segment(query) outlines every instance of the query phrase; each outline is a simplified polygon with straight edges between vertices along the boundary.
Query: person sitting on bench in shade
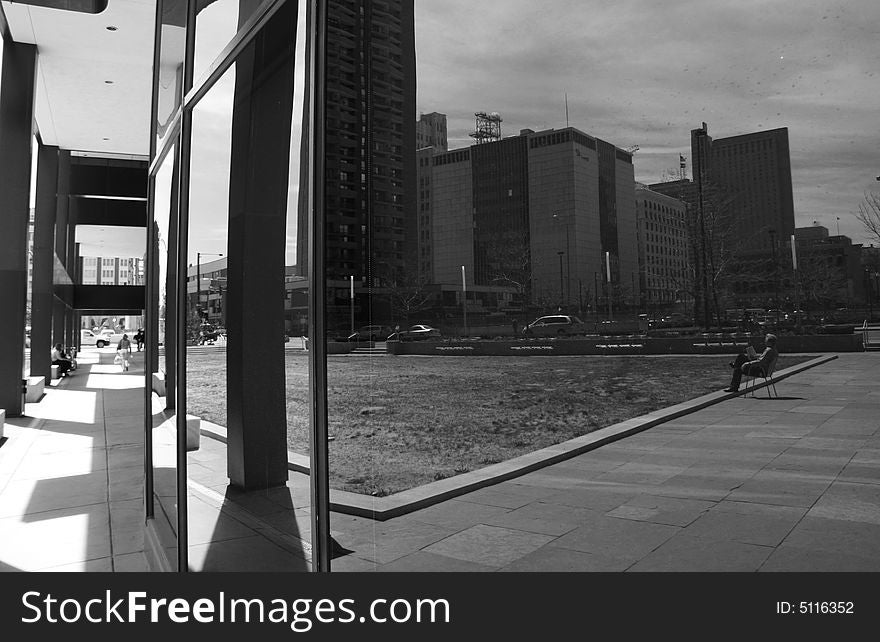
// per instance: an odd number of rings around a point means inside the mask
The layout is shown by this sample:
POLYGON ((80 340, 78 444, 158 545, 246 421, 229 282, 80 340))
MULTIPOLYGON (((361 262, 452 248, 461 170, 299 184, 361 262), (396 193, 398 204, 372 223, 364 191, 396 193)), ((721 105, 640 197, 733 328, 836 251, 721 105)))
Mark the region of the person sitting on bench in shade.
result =
POLYGON ((739 387, 742 375, 766 377, 773 372, 778 355, 776 344, 777 336, 768 333, 765 337, 765 348, 761 355, 751 359, 746 353, 740 353, 735 360, 728 365, 734 369, 730 385, 724 392, 737 392, 739 387))
POLYGON ((63 349, 63 344, 57 343, 53 349, 51 355, 51 364, 58 366, 59 377, 67 376, 72 367, 72 362, 68 356, 65 353, 63 349))

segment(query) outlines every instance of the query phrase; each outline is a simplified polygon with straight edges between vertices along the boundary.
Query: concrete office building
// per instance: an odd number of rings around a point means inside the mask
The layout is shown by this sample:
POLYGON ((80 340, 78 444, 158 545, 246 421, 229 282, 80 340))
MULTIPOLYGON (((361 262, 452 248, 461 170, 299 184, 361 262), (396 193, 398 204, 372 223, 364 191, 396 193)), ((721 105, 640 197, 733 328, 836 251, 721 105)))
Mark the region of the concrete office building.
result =
POLYGON ((410 254, 410 261, 416 263, 407 266, 407 273, 417 275, 416 282, 422 284, 430 281, 433 267, 432 206, 433 174, 433 155, 448 150, 446 115, 434 112, 430 114, 422 114, 416 124, 417 144, 417 180, 418 190, 417 201, 416 230, 415 237, 410 237, 407 243, 410 254))
POLYGON ((86 285, 132 285, 143 286, 145 282, 145 268, 143 259, 135 258, 104 257, 82 256, 81 261, 81 284, 86 285))
POLYGON ((434 281, 440 283, 460 283, 462 264, 477 286, 506 286, 520 289, 528 304, 540 303, 573 310, 582 309, 595 300, 597 286, 604 301, 609 294, 615 303, 633 303, 638 297, 638 259, 632 154, 573 128, 535 132, 527 129, 515 136, 437 155, 433 159, 433 197, 434 281))
POLYGON ((784 267, 788 255, 785 251, 787 241, 794 232, 794 217, 788 133, 787 127, 717 139, 710 137, 704 122, 701 127, 691 131, 691 159, 693 166, 693 178, 650 184, 649 189, 686 202, 688 209, 688 242, 694 273, 692 282, 697 304, 695 311, 697 319, 707 323, 716 297, 719 307, 761 305, 775 306, 778 289, 777 271, 784 267))
POLYGON ((432 147, 439 152, 443 152, 448 151, 447 118, 446 114, 433 112, 429 114, 421 114, 416 126, 417 145, 417 149, 422 149, 428 147, 432 147))
POLYGON ((688 244, 687 205, 681 201, 654 191, 643 184, 637 182, 635 192, 638 238, 640 288, 642 293, 642 305, 649 307, 688 302, 691 298, 689 292, 691 278, 688 272, 689 255, 688 244))
POLYGON ((820 308, 824 306, 831 307, 849 307, 866 301, 867 285, 862 261, 863 247, 859 244, 853 244, 849 237, 841 235, 830 235, 826 226, 814 225, 807 227, 796 228, 794 232, 799 270, 802 276, 800 280, 806 304, 820 308))

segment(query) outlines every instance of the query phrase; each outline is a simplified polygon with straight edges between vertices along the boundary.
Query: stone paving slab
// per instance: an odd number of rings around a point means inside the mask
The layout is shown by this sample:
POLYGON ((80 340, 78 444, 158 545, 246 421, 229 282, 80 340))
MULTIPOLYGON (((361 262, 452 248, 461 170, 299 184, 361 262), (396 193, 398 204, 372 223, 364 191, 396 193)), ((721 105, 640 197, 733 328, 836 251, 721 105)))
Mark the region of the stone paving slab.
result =
POLYGON ((378 566, 376 570, 383 572, 495 572, 496 567, 424 551, 417 552, 397 559, 389 563, 378 566))
POLYGON ((831 484, 828 490, 817 500, 808 513, 808 517, 817 517, 868 523, 880 526, 880 486, 873 484, 850 483, 838 481, 831 484))
POLYGON ((584 508, 578 508, 542 502, 533 502, 519 509, 485 520, 484 524, 535 533, 558 536, 575 529, 597 517, 597 512, 584 508))
POLYGON ((109 510, 106 503, 61 508, 28 515, 23 519, 20 514, 0 519, 0 559, 14 570, 37 571, 109 557, 111 553, 109 521, 109 510))
POLYGON ((627 560, 634 562, 642 558, 681 530, 677 527, 608 517, 603 515, 595 518, 585 525, 554 540, 552 546, 627 560))
POLYGON ((782 543, 806 549, 822 551, 831 554, 837 553, 850 554, 871 558, 880 558, 880 525, 848 520, 831 519, 822 517, 812 517, 808 515, 802 519, 782 543))
POLYGON ((765 572, 880 572, 880 558, 864 557, 839 550, 835 551, 826 551, 789 545, 785 543, 775 549, 759 570, 765 572))
POLYGON ((631 565, 631 561, 627 560, 555 547, 550 544, 538 549, 501 568, 501 572, 618 572, 625 571, 631 565))
POLYGON ((690 536, 685 532, 670 539, 649 553, 627 570, 635 572, 752 572, 757 571, 774 550, 770 547, 758 546, 737 541, 709 539, 690 536))
POLYGON ((640 521, 684 527, 696 520, 708 510, 714 506, 715 502, 702 500, 666 497, 650 495, 640 495, 613 510, 606 513, 607 516, 640 521))
POLYGON ((530 553, 553 540, 553 536, 479 524, 448 537, 425 548, 426 552, 433 553, 461 560, 498 568, 502 567, 530 553))

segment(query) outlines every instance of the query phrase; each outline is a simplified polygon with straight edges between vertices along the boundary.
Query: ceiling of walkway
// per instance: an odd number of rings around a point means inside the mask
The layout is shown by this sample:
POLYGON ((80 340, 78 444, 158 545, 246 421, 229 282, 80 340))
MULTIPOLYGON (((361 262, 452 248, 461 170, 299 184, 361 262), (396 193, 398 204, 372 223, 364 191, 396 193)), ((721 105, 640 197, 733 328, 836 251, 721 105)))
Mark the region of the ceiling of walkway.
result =
POLYGON ((110 0, 106 9, 97 15, 4 1, 2 7, 14 41, 38 45, 38 62, 36 119, 43 143, 75 151, 92 152, 96 155, 147 156, 149 152, 149 134, 151 99, 151 80, 155 0, 110 0))

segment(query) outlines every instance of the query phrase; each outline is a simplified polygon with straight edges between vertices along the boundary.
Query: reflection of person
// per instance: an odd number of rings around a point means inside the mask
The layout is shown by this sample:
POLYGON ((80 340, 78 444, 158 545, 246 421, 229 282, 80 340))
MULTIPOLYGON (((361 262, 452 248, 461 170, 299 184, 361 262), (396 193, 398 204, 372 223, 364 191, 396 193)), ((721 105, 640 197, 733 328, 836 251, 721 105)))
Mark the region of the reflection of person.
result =
POLYGON ((144 330, 140 328, 134 336, 135 343, 137 344, 137 351, 141 351, 143 349, 145 340, 144 330))
POLYGON ((67 376, 72 367, 72 361, 68 358, 63 349, 63 345, 59 343, 55 345, 52 351, 51 358, 51 365, 57 365, 59 370, 59 377, 67 376))
POLYGON ((750 360, 748 356, 744 353, 740 353, 735 360, 729 364, 733 369, 732 379, 730 385, 724 392, 734 392, 738 391, 742 375, 745 374, 751 376, 766 376, 774 370, 776 361, 778 357, 778 352, 776 348, 776 336, 772 334, 767 334, 765 338, 765 350, 757 358, 750 360))
POLYGON ((129 362, 131 354, 131 342, 128 338, 128 334, 124 334, 117 346, 117 356, 120 360, 123 367, 123 371, 127 371, 129 367, 129 362))

